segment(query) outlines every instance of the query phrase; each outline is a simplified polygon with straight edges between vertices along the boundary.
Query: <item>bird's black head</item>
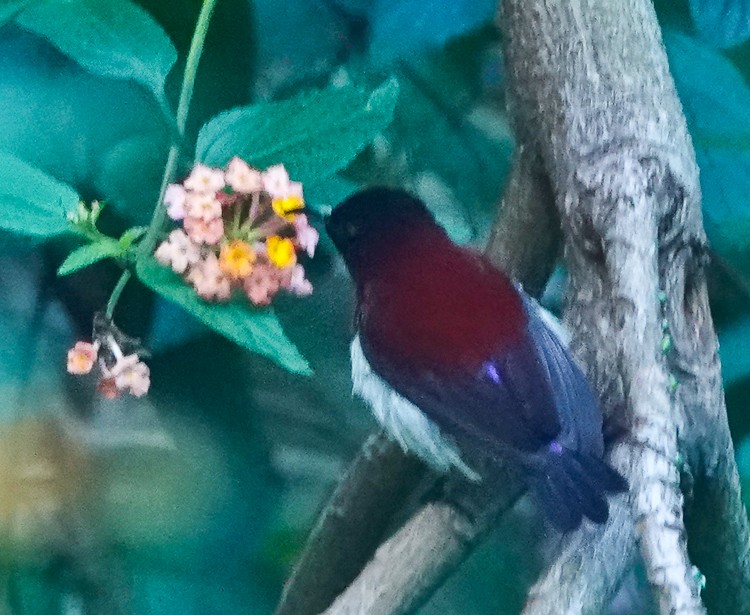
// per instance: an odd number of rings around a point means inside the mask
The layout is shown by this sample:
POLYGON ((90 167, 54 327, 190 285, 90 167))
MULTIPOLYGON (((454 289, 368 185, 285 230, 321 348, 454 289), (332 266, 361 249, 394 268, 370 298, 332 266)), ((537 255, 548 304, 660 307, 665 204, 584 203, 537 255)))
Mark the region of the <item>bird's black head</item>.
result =
POLYGON ((326 230, 344 259, 354 278, 363 266, 371 266, 390 252, 395 247, 409 241, 421 230, 443 232, 436 222, 433 216, 421 201, 400 189, 377 187, 364 190, 348 198, 336 207, 326 221, 326 230))

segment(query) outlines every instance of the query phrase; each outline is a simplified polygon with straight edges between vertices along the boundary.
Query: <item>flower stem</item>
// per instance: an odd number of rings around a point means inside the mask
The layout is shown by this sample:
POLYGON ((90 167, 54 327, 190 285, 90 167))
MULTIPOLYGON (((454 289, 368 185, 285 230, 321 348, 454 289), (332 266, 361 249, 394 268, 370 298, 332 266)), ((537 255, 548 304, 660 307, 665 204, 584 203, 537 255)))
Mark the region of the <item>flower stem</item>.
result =
POLYGON ((132 274, 130 270, 126 268, 121 275, 109 298, 105 311, 106 317, 111 320, 113 315, 114 310, 124 289, 132 274))
MULTIPOLYGON (((189 49, 182 81, 176 116, 177 135, 173 138, 166 162, 158 199, 148 229, 138 245, 137 254, 140 257, 153 251, 166 218, 166 210, 163 203, 163 198, 167 188, 174 179, 186 125, 198 67, 212 15, 218 0, 204 0, 198 18, 189 49)), ((131 270, 125 270, 119 279, 109 299, 106 309, 107 316, 111 318, 124 287, 132 276, 131 270)))

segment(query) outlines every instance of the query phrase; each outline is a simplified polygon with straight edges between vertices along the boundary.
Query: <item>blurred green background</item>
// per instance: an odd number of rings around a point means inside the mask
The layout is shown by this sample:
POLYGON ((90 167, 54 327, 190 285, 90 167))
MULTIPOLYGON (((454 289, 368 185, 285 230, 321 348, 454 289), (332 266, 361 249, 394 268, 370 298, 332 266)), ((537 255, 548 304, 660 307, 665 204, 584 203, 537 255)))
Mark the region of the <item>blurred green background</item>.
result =
MULTIPOLYGON (((296 376, 218 336, 170 303, 131 282, 117 311, 117 324, 151 348, 152 390, 145 399, 102 400, 92 382, 65 374, 65 353, 75 340, 90 337, 92 317, 104 305, 120 270, 107 261, 63 279, 55 271, 76 242, 63 237, 45 243, 5 232, 0 239, 0 613, 128 613, 179 614, 270 613, 318 511, 374 423, 362 405, 351 398, 348 359, 351 313, 350 285, 344 269, 326 238, 307 270, 316 290, 310 299, 281 299, 276 310, 287 332, 314 369, 312 378, 296 376)), ((198 74, 186 140, 193 143, 200 126, 216 113, 235 106, 287 98, 307 88, 351 84, 372 88, 395 75, 401 88, 392 124, 335 179, 307 192, 313 206, 331 206, 359 185, 380 182, 402 185, 421 195, 457 241, 483 246, 514 148, 505 113, 500 33, 492 22, 496 2, 475 0, 219 0, 198 74)), ((154 96, 133 80, 109 78, 76 63, 23 18, 23 11, 39 2, 3 0, 0 11, 0 152, 10 153, 73 187, 84 199, 108 201, 101 225, 113 233, 150 219, 169 145, 169 132, 154 96)), ((709 274, 712 306, 719 332, 730 419, 747 494, 750 481, 750 217, 750 0, 661 0, 656 3, 672 68, 694 141, 701 170, 705 221, 714 254, 709 274)), ((539 522, 524 502, 421 612, 429 615, 516 613, 545 553, 536 540, 539 522)), ((139 0, 140 4, 173 41, 179 56, 166 84, 167 99, 174 104, 200 0, 139 0)), ((622 615, 649 612, 636 571, 609 611, 622 615)), ((549 306, 560 310, 564 277, 546 293, 549 306)), ((100 0, 116 9, 125 0, 100 0)))

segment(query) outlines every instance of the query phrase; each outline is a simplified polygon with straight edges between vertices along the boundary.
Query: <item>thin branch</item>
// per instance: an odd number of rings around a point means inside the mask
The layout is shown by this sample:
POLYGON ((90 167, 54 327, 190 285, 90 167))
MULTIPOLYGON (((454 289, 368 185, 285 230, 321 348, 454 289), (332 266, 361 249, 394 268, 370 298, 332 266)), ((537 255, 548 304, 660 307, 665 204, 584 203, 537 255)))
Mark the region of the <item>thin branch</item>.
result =
POLYGON ((740 495, 739 478, 730 440, 726 432, 725 446, 721 462, 715 467, 710 475, 702 478, 696 486, 695 497, 695 523, 689 523, 691 545, 701 572, 707 577, 705 601, 713 613, 750 613, 750 535, 747 516, 738 512, 744 509, 740 495))
MULTIPOLYGON (((717 342, 710 316, 710 309, 706 292, 705 266, 694 266, 696 250, 699 260, 706 249, 704 236, 699 235, 685 249, 673 267, 672 284, 685 301, 666 304, 675 351, 669 356, 679 401, 685 414, 685 423, 691 427, 681 431, 681 447, 684 452, 688 489, 692 489, 693 500, 687 510, 688 546, 695 563, 700 570, 695 572, 699 582, 705 577, 704 599, 710 612, 721 613, 750 613, 750 528, 741 498, 739 478, 725 409, 717 342)), ((699 219, 692 224, 700 227, 699 219)))
POLYGON ((511 466, 493 466, 493 473, 487 484, 469 483, 462 478, 450 479, 441 500, 428 503, 421 508, 381 546, 358 577, 337 599, 324 614, 329 615, 344 615, 364 613, 371 615, 387 615, 413 612, 421 606, 470 553, 491 528, 497 518, 513 506, 524 490, 521 478, 511 466))
POLYGON ((559 250, 561 236, 559 218, 556 212, 552 188, 537 151, 525 145, 521 145, 516 149, 514 162, 507 181, 503 198, 497 214, 497 220, 493 227, 486 251, 491 260, 517 281, 522 281, 526 291, 535 296, 540 296, 552 271, 555 256, 559 250))
POLYGON ((287 583, 275 615, 300 615, 320 613, 346 588, 373 554, 403 502, 424 477, 425 467, 415 457, 405 455, 398 445, 381 433, 369 437, 321 515, 293 572, 287 583))
POLYGON ((700 575, 705 575, 705 586, 704 599, 711 613, 750 613, 750 533, 746 514, 742 514, 743 504, 740 495, 739 478, 728 431, 724 439, 725 446, 719 463, 711 470, 711 474, 700 478, 695 485, 692 513, 687 517, 690 540, 689 544, 692 556, 700 568, 696 571, 697 583, 701 581, 700 575))
POLYGON ((364 613, 372 615, 412 612, 465 558, 487 528, 489 523, 477 524, 450 505, 438 501, 427 505, 419 511, 392 537, 381 546, 363 572, 334 603, 327 611, 326 615, 356 615, 364 613))

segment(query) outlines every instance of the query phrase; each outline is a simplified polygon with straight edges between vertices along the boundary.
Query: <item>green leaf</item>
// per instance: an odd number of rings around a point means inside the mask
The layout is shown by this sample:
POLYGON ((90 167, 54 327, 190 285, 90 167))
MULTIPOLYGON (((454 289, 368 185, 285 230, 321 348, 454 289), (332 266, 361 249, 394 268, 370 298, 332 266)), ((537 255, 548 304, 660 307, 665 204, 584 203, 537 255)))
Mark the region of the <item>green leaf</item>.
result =
POLYGON ((409 63, 403 62, 399 74, 401 93, 394 120, 385 135, 392 150, 391 158, 407 160, 408 176, 415 179, 408 187, 422 198, 454 240, 460 243, 479 240, 485 237, 494 218, 497 199, 510 166, 513 144, 502 115, 486 108, 482 101, 482 87, 477 77, 483 69, 474 58, 485 56, 491 43, 485 34, 477 35, 470 40, 457 41, 448 48, 409 63))
POLYGON ((0 26, 12 20, 16 15, 20 11, 35 0, 5 0, 0 8, 0 26))
POLYGON ((280 323, 273 310, 252 308, 244 299, 236 298, 226 303, 213 304, 203 301, 187 283, 169 269, 161 265, 151 257, 144 257, 137 262, 137 275, 142 282, 156 293, 178 304, 188 312, 216 331, 245 348, 269 358, 291 372, 304 375, 311 375, 312 369, 293 343, 287 338, 280 323))
POLYGON ((118 240, 118 244, 122 250, 127 250, 133 243, 135 241, 144 235, 148 231, 147 227, 142 227, 136 226, 125 231, 118 240))
POLYGON ((350 196, 359 188, 359 184, 337 175, 335 175, 325 180, 306 186, 304 191, 306 206, 319 213, 329 213, 331 209, 350 196))
POLYGON ((96 242, 84 245, 72 251, 60 266, 57 272, 58 276, 64 276, 75 272, 107 258, 115 258, 123 255, 125 250, 118 241, 106 238, 96 242))
POLYGON ((138 224, 148 224, 158 195, 168 148, 168 145, 160 132, 151 132, 146 134, 137 134, 131 135, 113 145, 100 158, 98 167, 99 171, 95 181, 95 187, 108 202, 111 208, 131 222, 138 224))
POLYGON ((747 349, 750 342, 750 317, 745 317, 722 329, 719 333, 719 344, 721 360, 722 374, 725 385, 730 386, 750 377, 750 354, 747 349))
POLYGON ((74 211, 79 201, 79 195, 68 185, 58 181, 40 170, 9 154, 0 152, 0 229, 21 235, 46 238, 74 231, 66 217, 66 213, 74 211))
POLYGON ((45 0, 29 7, 19 14, 16 20, 20 26, 47 39, 56 47, 92 73, 115 79, 133 80, 149 88, 159 99, 163 99, 164 83, 177 58, 177 53, 170 39, 158 23, 144 10, 129 0, 45 0))
POLYGON ((201 128, 196 147, 196 159, 208 165, 223 166, 235 155, 260 168, 283 162, 294 180, 304 182, 320 182, 345 166, 376 136, 390 123, 398 94, 398 82, 391 78, 369 95, 352 86, 307 92, 289 100, 238 108, 217 115, 201 128))

